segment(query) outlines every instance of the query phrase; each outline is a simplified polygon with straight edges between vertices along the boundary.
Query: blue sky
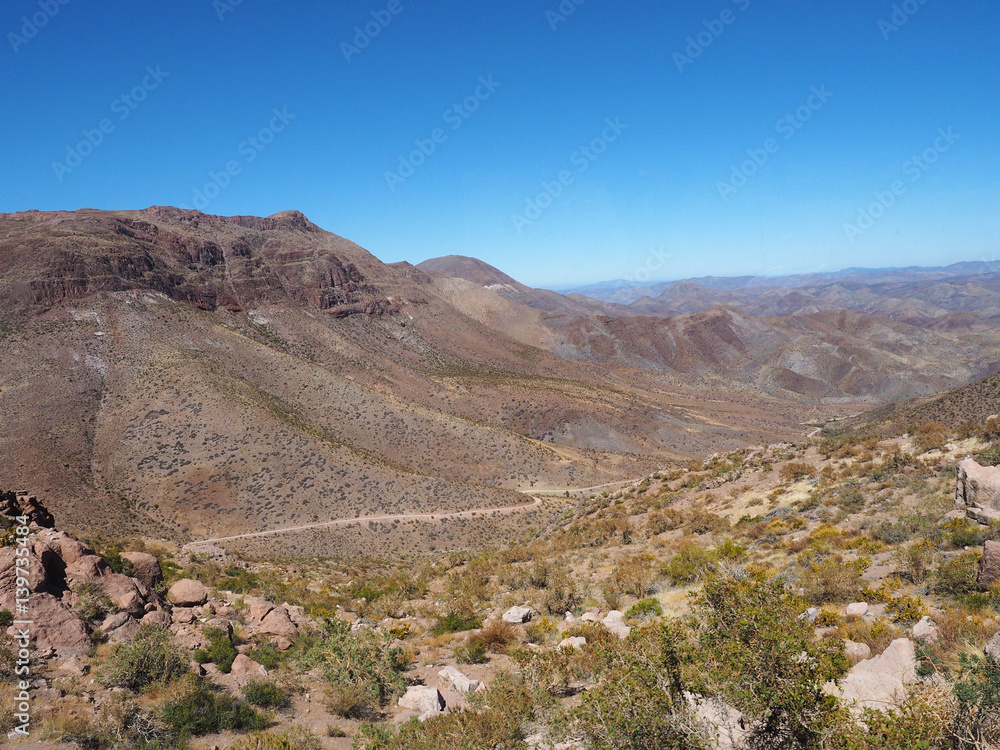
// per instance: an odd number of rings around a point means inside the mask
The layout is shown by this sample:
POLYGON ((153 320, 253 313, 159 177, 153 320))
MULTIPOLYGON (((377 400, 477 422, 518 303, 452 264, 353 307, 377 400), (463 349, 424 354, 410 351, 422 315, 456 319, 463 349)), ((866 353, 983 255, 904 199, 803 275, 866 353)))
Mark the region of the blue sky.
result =
POLYGON ((678 3, 534 0, 481 4, 419 0, 266 3, 262 0, 178 0, 162 3, 7 0, 0 15, 0 94, 7 110, 0 124, 0 211, 187 205, 217 214, 269 214, 294 207, 326 229, 353 239, 385 261, 419 260, 451 253, 477 256, 529 284, 562 287, 610 279, 670 279, 701 275, 774 274, 858 266, 933 265, 1000 255, 1000 6, 993 2, 854 0, 823 4, 773 0, 687 0, 678 3))

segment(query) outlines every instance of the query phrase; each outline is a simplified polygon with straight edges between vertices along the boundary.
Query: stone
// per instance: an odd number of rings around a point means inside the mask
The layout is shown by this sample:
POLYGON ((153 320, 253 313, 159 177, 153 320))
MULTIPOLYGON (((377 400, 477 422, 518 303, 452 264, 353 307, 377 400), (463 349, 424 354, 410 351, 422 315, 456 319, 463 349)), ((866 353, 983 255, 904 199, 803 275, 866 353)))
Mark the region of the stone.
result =
POLYGON ((931 642, 936 641, 939 636, 939 629, 936 623, 928 616, 924 616, 913 628, 913 633, 914 637, 920 640, 931 642))
POLYGON ((198 581, 190 579, 182 579, 174 584, 168 592, 167 597, 168 601, 175 606, 184 607, 193 607, 202 605, 206 603, 208 599, 208 592, 205 586, 198 581))
POLYGON ((266 616, 262 621, 258 631, 263 634, 278 636, 293 639, 297 636, 297 628, 291 621, 286 610, 282 607, 275 607, 266 616))
POLYGON ((570 651, 577 650, 582 650, 583 647, 587 645, 587 638, 580 636, 563 639, 557 646, 557 650, 566 650, 570 651))
POLYGON ((905 699, 907 692, 906 686, 918 682, 916 671, 917 663, 914 643, 909 638, 901 638, 893 641, 881 655, 861 661, 854 666, 838 686, 829 682, 824 689, 842 699, 856 714, 866 707, 886 712, 894 709, 900 701, 905 699))
POLYGON ((811 624, 815 623, 820 613, 820 609, 813 607, 809 607, 806 611, 799 615, 799 619, 804 620, 811 624))
POLYGON ((145 614, 141 620, 142 624, 146 624, 164 628, 169 628, 172 621, 169 613, 162 611, 153 611, 145 614))
POLYGON ((869 613, 869 605, 863 601, 849 604, 846 608, 845 613, 847 617, 863 617, 869 613))
POLYGON ((969 457, 959 462, 955 501, 957 507, 965 506, 968 516, 981 523, 987 524, 993 520, 1000 520, 1000 467, 981 467, 973 458, 969 457))
POLYGON ((172 615, 173 622, 181 624, 190 624, 196 621, 196 616, 192 608, 174 608, 172 615))
POLYGON ((89 666, 78 656, 73 656, 58 666, 58 671, 73 675, 82 676, 86 675, 89 671, 89 666))
POLYGON ((845 640, 845 654, 852 663, 857 663, 871 657, 871 649, 867 644, 855 642, 850 640, 845 640))
POLYGON ((238 654, 232 664, 231 673, 237 677, 254 677, 267 676, 267 671, 263 666, 244 654, 238 654))
POLYGON ((435 688, 416 686, 408 687, 406 692, 398 701, 398 706, 415 711, 421 721, 431 718, 443 712, 446 707, 446 703, 440 692, 435 688))
POLYGON ((1000 632, 997 632, 987 644, 985 645, 983 650, 985 655, 994 657, 996 659, 1000 660, 1000 632))
POLYGON ((619 638, 624 639, 628 637, 632 629, 625 623, 624 614, 616 610, 611 610, 601 622, 607 630, 619 638))
POLYGON ((262 599, 254 597, 247 600, 248 609, 246 614, 251 622, 262 622, 267 615, 275 608, 272 603, 262 599))
POLYGON ((522 624, 530 622, 532 618, 532 611, 526 607, 515 606, 507 610, 501 618, 503 622, 511 624, 522 624))
POLYGON ((228 636, 232 636, 233 632, 233 624, 229 621, 218 617, 212 618, 205 622, 205 627, 210 627, 219 629, 225 632, 228 636))
POLYGON ((439 684, 443 685, 459 693, 468 694, 476 691, 480 685, 479 681, 470 678, 453 666, 448 666, 439 672, 439 684))
POLYGON ((65 576, 67 583, 71 585, 94 582, 111 571, 110 566, 102 559, 95 554, 80 557, 65 567, 65 576))
POLYGON ((149 587, 153 587, 163 579, 162 570, 158 561, 154 556, 147 553, 134 551, 122 553, 122 558, 130 563, 131 567, 131 576, 149 587))
POLYGON ((708 746, 714 750, 740 750, 745 747, 745 740, 750 733, 750 726, 739 711, 718 698, 706 698, 685 691, 684 697, 699 724, 709 729, 711 736, 708 746))
POLYGON ((585 612, 580 618, 581 622, 598 623, 602 620, 601 619, 598 613, 592 612, 585 612))
MULTIPOLYGON (((84 654, 92 645, 92 640, 83 621, 57 598, 47 593, 36 593, 31 596, 30 612, 33 623, 31 631, 32 639, 37 651, 52 649, 61 657, 66 657, 84 654)), ((12 635, 16 634, 16 626, 11 626, 7 632, 12 635)))
POLYGON ((979 563, 977 579, 977 586, 982 590, 988 590, 994 587, 1000 580, 1000 542, 989 540, 985 542, 984 551, 979 563))
POLYGON ((124 625, 131 619, 128 613, 124 612, 120 612, 108 615, 102 623, 100 629, 105 633, 109 633, 124 625))
POLYGON ((282 652, 289 650, 293 645, 293 641, 287 638, 282 636, 277 636, 274 640, 275 645, 278 650, 282 652))

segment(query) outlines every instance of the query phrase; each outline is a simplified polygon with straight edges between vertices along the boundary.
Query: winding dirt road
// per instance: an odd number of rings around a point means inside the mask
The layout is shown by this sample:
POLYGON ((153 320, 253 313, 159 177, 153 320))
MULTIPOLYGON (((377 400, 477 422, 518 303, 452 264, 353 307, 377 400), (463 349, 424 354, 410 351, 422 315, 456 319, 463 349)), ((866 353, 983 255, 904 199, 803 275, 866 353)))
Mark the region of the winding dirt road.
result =
POLYGON ((507 515, 514 512, 520 512, 540 507, 543 501, 541 497, 534 497, 532 503, 520 506, 510 506, 498 508, 481 508, 449 513, 408 514, 360 517, 335 520, 304 525, 195 541, 184 545, 184 549, 190 549, 200 546, 222 542, 271 536, 329 527, 357 525, 361 524, 411 520, 436 521, 448 519, 469 518, 481 515, 507 515))

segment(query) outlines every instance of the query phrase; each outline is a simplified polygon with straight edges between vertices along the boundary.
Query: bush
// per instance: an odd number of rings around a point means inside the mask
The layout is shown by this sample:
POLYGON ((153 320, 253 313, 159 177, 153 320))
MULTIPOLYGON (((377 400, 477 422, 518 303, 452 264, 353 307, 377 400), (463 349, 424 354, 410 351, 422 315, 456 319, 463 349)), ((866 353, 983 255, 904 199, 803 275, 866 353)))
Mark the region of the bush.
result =
POLYGON ((10 626, 14 621, 14 616, 12 612, 4 609, 0 609, 0 630, 4 630, 10 626))
POLYGON ((815 477, 817 473, 816 469, 807 463, 797 462, 793 462, 783 466, 780 472, 780 477, 783 482, 795 482, 802 479, 815 477))
POLYGON ((224 693, 216 693, 203 682, 199 680, 192 683, 187 691, 179 697, 166 701, 160 708, 161 719, 178 734, 196 736, 224 731, 260 731, 268 725, 268 719, 245 702, 224 693))
POLYGON ((628 609, 624 616, 630 619, 640 619, 644 620, 663 615, 663 610, 658 600, 654 598, 649 598, 638 602, 628 609))
POLYGON ((85 583, 75 588, 74 592, 77 596, 77 600, 73 606, 73 611, 82 619, 92 625, 101 621, 110 613, 116 610, 114 604, 98 585, 92 583, 85 583))
POLYGON ((682 586, 698 582, 704 576, 715 569, 716 558, 713 552, 694 545, 686 545, 663 566, 662 571, 674 585, 682 586))
POLYGON ((950 432, 946 425, 939 423, 926 423, 917 429, 913 435, 913 443, 923 452, 927 452, 933 450, 939 450, 943 449, 948 440, 950 432))
POLYGON ((458 662, 464 664, 484 664, 489 662, 487 644, 480 638, 470 637, 463 646, 456 647, 454 650, 455 657, 458 662))
POLYGON ((356 718, 369 716, 403 693, 406 684, 401 672, 409 665, 403 649, 388 647, 392 637, 370 629, 352 633, 346 623, 336 619, 326 619, 322 633, 302 656, 301 661, 306 668, 321 666, 328 685, 329 706, 331 710, 343 716, 356 718))
POLYGON ((205 648, 196 650, 193 658, 200 663, 214 663, 220 671, 227 674, 231 671, 232 665, 238 653, 232 638, 225 629, 214 627, 204 627, 203 634, 209 643, 205 648))
POLYGON ((804 597, 811 603, 820 604, 855 600, 861 591, 863 583, 861 576, 862 570, 857 561, 848 563, 842 560, 839 555, 832 555, 821 562, 810 564, 800 577, 804 597))
POLYGON ((726 540, 716 548, 716 553, 720 559, 731 561, 736 561, 745 557, 747 553, 744 547, 732 540, 726 540))
POLYGON ((165 685, 187 672, 187 658, 171 643, 169 630, 144 624, 131 641, 115 646, 97 672, 97 681, 106 687, 119 687, 135 692, 144 690, 154 685, 165 685))
POLYGON ((506 653, 508 646, 517 640, 518 630, 512 624, 504 622, 501 620, 495 620, 486 624, 478 634, 478 638, 484 642, 490 652, 501 654, 506 653))
POLYGON ((269 680, 257 679, 249 682, 241 689, 247 702, 253 705, 264 708, 284 708, 290 705, 290 698, 285 690, 269 680))
POLYGON ((461 614, 457 612, 451 612, 439 618, 433 630, 434 635, 442 635, 450 633, 462 632, 477 629, 482 627, 482 621, 475 617, 461 614))
POLYGON ((912 532, 904 525, 900 523, 883 522, 870 533, 872 538, 890 545, 902 544, 911 538, 912 532))
POLYGON ((275 734, 269 733, 254 733, 238 741, 232 746, 232 750, 321 750, 322 745, 318 737, 302 727, 294 726, 275 734))
POLYGON ((961 672, 954 688, 954 694, 959 706, 953 729, 956 736, 962 740, 958 747, 980 748, 995 747, 1000 741, 1000 663, 991 657, 963 653, 959 655, 961 672))
POLYGON ((896 562, 901 572, 907 576, 913 583, 918 584, 922 583, 931 569, 935 555, 935 548, 932 542, 924 540, 897 550, 894 556, 896 562))
POLYGON ((968 552, 948 559, 941 563, 934 575, 932 586, 932 591, 937 594, 956 598, 965 596, 977 592, 977 584, 976 584, 980 554, 976 552, 968 552))

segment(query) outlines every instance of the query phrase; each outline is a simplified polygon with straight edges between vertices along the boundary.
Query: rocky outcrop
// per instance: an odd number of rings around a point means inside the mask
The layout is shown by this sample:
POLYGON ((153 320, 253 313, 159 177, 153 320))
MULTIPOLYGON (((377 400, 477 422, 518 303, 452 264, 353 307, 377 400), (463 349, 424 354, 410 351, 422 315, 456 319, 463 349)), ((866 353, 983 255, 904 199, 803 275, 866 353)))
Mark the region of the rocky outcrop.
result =
POLYGON ((130 575, 148 587, 155 587, 163 578, 162 570, 158 561, 154 556, 147 553, 139 552, 126 552, 122 554, 122 558, 128 561, 131 566, 131 570, 130 575))
POLYGON ((1000 542, 989 540, 985 542, 983 554, 978 566, 977 585, 981 590, 989 590, 1000 582, 1000 542))
POLYGON ((981 523, 988 523, 994 520, 1000 520, 1000 467, 982 467, 973 458, 969 457, 959 462, 956 493, 956 507, 964 509, 968 516, 981 523))
POLYGON ((906 686, 917 682, 915 644, 905 637, 893 641, 880 656, 860 661, 837 686, 830 682, 826 687, 827 691, 841 698, 855 713, 867 708, 885 711, 892 710, 905 698, 907 690, 906 686))
POLYGON ((8 491, 0 491, 0 516, 5 516, 11 519, 27 517, 30 522, 41 528, 54 528, 55 522, 50 512, 34 497, 23 493, 8 491))

